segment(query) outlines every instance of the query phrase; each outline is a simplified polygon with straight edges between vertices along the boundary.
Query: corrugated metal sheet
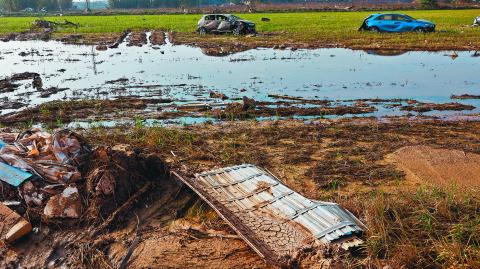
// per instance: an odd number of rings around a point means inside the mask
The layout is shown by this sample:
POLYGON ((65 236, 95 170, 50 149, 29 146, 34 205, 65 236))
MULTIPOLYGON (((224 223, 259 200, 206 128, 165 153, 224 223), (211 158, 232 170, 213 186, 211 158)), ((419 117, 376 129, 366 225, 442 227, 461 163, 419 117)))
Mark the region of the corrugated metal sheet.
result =
POLYGON ((340 244, 344 249, 363 243, 356 236, 362 233, 363 224, 349 212, 336 204, 317 201, 308 199, 287 187, 271 174, 253 165, 246 164, 197 174, 195 180, 182 179, 216 210, 252 248, 264 258, 279 265, 285 264, 291 256, 300 250, 313 245, 324 244, 340 244))

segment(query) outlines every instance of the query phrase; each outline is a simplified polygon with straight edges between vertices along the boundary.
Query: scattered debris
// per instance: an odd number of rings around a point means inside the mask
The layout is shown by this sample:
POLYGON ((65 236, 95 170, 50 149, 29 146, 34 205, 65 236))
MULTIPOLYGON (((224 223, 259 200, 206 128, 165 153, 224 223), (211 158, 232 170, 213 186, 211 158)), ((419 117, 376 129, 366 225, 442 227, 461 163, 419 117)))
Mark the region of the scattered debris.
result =
POLYGON ((80 173, 77 167, 84 161, 83 159, 92 152, 89 147, 81 136, 68 130, 61 130, 52 135, 37 129, 33 129, 19 134, 13 144, 6 145, 0 151, 0 160, 12 166, 28 171, 46 181, 52 183, 69 183, 74 182, 80 179, 80 173))
POLYGON ((475 18, 473 24, 473 26, 480 26, 480 16, 479 16, 475 18))
POLYGON ((30 223, 18 214, 5 205, 0 202, 0 241, 4 240, 9 243, 12 243, 18 239, 26 235, 32 231, 32 227, 30 223))
POLYGON ((82 206, 80 198, 77 187, 74 185, 65 188, 62 193, 52 196, 47 203, 44 209, 44 215, 48 218, 79 218, 81 214, 81 208, 82 206))
POLYGON ((293 265, 296 261, 291 259, 299 252, 307 248, 318 248, 332 244, 344 249, 349 249, 364 244, 360 237, 365 227, 357 218, 337 204, 323 202, 307 199, 289 188, 268 172, 251 165, 241 165, 214 170, 195 175, 195 178, 184 177, 177 173, 173 173, 175 177, 183 182, 193 190, 219 214, 230 226, 244 240, 263 258, 272 264, 285 267, 293 265))
POLYGON ((26 172, 15 167, 14 167, 2 162, 0 162, 0 180, 9 184, 13 186, 17 187, 26 180, 32 177, 32 174, 26 172))
POLYGON ((211 90, 209 94, 210 98, 216 98, 218 99, 225 100, 229 99, 229 97, 222 93, 212 91, 211 90))
POLYGON ((78 24, 65 20, 62 22, 57 22, 49 21, 42 19, 36 19, 33 23, 32 21, 32 26, 35 28, 40 28, 53 29, 59 26, 72 26, 76 28, 80 27, 79 26, 78 24))

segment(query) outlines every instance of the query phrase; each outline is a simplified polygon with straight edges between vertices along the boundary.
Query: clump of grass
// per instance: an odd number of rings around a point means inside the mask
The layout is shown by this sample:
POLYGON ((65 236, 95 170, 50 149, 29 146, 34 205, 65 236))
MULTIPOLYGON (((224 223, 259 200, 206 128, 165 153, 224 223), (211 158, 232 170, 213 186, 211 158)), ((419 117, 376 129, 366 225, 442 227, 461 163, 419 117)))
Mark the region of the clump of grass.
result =
POLYGON ((201 223, 207 227, 217 229, 222 228, 224 229, 228 227, 213 209, 208 205, 201 200, 197 200, 187 211, 184 217, 184 219, 192 222, 201 223))
POLYGON ((480 199, 473 194, 466 194, 460 195, 451 190, 434 188, 421 188, 416 192, 403 192, 396 194, 388 194, 380 192, 373 192, 366 196, 356 197, 355 201, 346 202, 346 206, 358 215, 362 216, 368 226, 366 246, 369 258, 365 263, 377 264, 381 261, 388 264, 393 268, 478 268, 480 264, 480 199))

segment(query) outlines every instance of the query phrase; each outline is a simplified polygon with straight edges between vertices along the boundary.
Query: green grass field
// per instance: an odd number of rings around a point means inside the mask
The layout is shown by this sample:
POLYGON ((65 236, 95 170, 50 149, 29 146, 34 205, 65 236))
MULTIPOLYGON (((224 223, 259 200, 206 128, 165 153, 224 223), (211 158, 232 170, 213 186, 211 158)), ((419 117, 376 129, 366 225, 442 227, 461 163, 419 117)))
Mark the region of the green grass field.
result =
MULTIPOLYGON (((401 11, 416 18, 431 20, 437 24, 437 32, 433 34, 380 34, 364 33, 356 31, 362 22, 362 20, 372 12, 319 12, 297 13, 272 13, 238 14, 242 17, 257 23, 257 29, 259 33, 272 34, 267 37, 259 37, 260 40, 274 43, 287 42, 291 44, 309 43, 311 45, 323 46, 336 44, 349 47, 380 47, 393 48, 397 45, 405 48, 432 49, 450 48, 455 49, 475 49, 480 48, 480 28, 471 27, 474 18, 480 14, 480 10, 414 10, 416 11, 401 11), (269 17, 271 22, 261 22, 262 17, 269 17)), ((80 24, 79 29, 71 28, 60 29, 59 33, 114 33, 129 29, 135 30, 146 29, 157 29, 174 31, 194 39, 198 39, 193 33, 197 22, 201 15, 130 15, 45 17, 49 20, 58 21, 65 19, 80 24)), ((0 22, 0 34, 23 31, 28 30, 35 17, 1 17, 0 22)), ((230 40, 232 37, 214 37, 214 38, 230 40)))

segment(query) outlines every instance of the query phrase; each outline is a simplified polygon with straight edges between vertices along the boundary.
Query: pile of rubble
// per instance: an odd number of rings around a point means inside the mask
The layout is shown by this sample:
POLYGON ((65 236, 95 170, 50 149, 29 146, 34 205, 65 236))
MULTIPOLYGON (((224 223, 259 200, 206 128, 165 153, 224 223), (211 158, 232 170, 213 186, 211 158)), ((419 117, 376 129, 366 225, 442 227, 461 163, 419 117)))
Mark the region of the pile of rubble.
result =
POLYGON ((76 227, 85 230, 84 237, 92 238, 104 232, 126 214, 134 203, 153 186, 152 181, 164 176, 164 165, 157 156, 143 154, 127 145, 119 145, 112 147, 99 147, 92 149, 82 136, 69 130, 62 130, 52 133, 37 129, 33 129, 22 133, 11 132, 7 130, 0 133, 0 267, 8 263, 9 257, 17 257, 10 246, 17 246, 29 241, 35 241, 36 233, 53 232, 61 227, 68 228, 76 227))
POLYGON ((3 228, 0 233, 2 239, 11 242, 30 232, 32 228, 31 224, 7 206, 19 206, 23 204, 26 208, 43 209, 43 215, 46 219, 61 218, 79 218, 81 214, 81 203, 78 189, 76 183, 82 178, 79 169, 92 152, 82 137, 68 130, 63 130, 52 134, 38 130, 30 130, 23 133, 0 133, 0 181, 7 183, 18 190, 16 198, 20 198, 24 201, 3 201, 0 205, 0 214, 3 218, 3 228))

